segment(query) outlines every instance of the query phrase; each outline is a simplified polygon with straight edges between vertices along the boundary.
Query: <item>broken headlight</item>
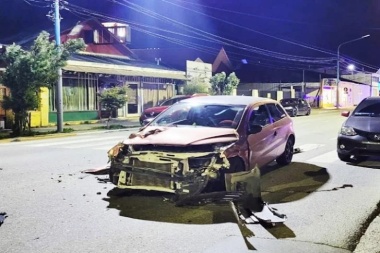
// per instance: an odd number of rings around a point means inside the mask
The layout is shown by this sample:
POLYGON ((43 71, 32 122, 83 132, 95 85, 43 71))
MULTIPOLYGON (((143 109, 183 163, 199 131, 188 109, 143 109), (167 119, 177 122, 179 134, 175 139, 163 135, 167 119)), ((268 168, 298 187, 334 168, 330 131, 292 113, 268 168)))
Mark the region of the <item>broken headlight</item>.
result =
POLYGON ((222 153, 229 148, 234 145, 234 141, 233 143, 225 143, 217 144, 214 146, 215 152, 222 153))
POLYGON ((193 169, 197 169, 206 167, 210 165, 212 160, 213 156, 204 156, 202 157, 194 157, 188 158, 188 160, 189 168, 193 169))

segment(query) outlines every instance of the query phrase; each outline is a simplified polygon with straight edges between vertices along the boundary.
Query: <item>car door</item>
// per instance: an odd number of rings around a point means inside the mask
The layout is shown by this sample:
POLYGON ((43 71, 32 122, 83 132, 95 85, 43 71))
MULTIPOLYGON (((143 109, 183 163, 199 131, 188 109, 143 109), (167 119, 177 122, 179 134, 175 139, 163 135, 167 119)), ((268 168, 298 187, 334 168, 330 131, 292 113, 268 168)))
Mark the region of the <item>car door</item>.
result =
POLYGON ((249 148, 249 158, 251 166, 258 165, 259 167, 267 164, 272 161, 276 158, 276 152, 274 142, 276 136, 270 116, 265 104, 254 106, 250 109, 247 125, 247 130, 252 125, 259 125, 263 128, 259 133, 253 134, 249 134, 247 137, 249 148))
POLYGON ((279 104, 275 103, 270 103, 266 105, 268 109, 273 123, 273 130, 274 132, 273 143, 276 154, 275 157, 277 157, 282 154, 285 149, 285 147, 288 135, 288 123, 286 114, 284 110, 279 104))

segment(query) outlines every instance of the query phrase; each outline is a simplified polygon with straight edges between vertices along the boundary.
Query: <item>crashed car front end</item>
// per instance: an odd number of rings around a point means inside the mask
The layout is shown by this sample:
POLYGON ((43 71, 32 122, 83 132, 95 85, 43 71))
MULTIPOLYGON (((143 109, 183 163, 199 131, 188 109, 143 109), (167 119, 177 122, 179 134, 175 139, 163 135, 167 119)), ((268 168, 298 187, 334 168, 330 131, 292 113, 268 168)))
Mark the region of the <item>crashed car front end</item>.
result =
POLYGON ((239 204, 250 212, 245 212, 256 216, 247 216, 255 222, 259 220, 266 222, 284 222, 287 216, 275 213, 261 198, 260 177, 260 169, 254 164, 250 164, 249 151, 245 134, 238 132, 239 126, 247 105, 240 105, 210 104, 206 101, 202 103, 180 102, 170 107, 138 132, 130 135, 127 139, 110 149, 108 153, 109 161, 109 177, 111 182, 121 189, 157 191, 170 193, 174 194, 172 199, 176 206, 205 204, 213 202, 228 202, 238 208, 239 204))
POLYGON ((138 189, 159 191, 180 194, 196 194, 201 192, 210 181, 220 180, 220 176, 222 171, 228 170, 230 165, 225 153, 225 147, 229 147, 230 143, 218 144, 209 144, 182 146, 148 145, 129 145, 120 143, 108 152, 111 164, 110 167, 110 177, 112 182, 120 188, 127 189, 138 189))

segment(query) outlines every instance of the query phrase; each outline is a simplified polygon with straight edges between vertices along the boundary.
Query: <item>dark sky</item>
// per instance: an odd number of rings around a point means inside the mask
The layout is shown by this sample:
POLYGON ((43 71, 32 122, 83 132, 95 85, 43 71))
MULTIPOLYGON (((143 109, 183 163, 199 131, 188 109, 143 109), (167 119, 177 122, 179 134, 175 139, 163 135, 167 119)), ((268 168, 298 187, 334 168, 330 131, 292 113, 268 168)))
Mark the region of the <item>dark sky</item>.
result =
MULTIPOLYGON (((131 48, 187 46, 212 52, 219 50, 222 45, 236 58, 246 58, 252 61, 264 63, 269 65, 298 66, 304 67, 308 64, 303 57, 319 57, 328 58, 335 57, 338 45, 343 42, 368 34, 372 35, 365 39, 343 46, 340 51, 348 60, 353 59, 362 63, 354 63, 361 68, 368 65, 374 68, 380 65, 379 49, 380 41, 380 1, 375 0, 220 0, 67 0, 66 9, 61 10, 63 28, 89 16, 88 11, 105 14, 104 19, 116 18, 133 23, 131 48), (174 45, 156 36, 163 36, 167 39, 178 39, 174 45), (293 60, 289 62, 279 54, 289 55, 293 60), (210 42, 217 38, 219 42, 210 42), (156 33, 153 36, 146 33, 156 33), (225 43, 220 42, 221 37, 225 43)), ((28 38, 44 29, 53 29, 55 24, 46 17, 53 0, 0 0, 0 43, 16 42, 28 38)))

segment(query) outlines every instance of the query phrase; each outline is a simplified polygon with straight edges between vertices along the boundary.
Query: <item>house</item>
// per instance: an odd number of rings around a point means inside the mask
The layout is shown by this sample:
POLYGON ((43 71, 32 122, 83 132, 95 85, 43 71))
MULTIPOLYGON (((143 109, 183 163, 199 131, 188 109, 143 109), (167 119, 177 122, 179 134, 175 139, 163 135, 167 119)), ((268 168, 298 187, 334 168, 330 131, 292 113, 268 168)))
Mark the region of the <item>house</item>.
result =
MULTIPOLYGON (((82 121, 95 120, 102 116, 102 109, 97 96, 103 90, 118 85, 129 86, 128 101, 124 107, 118 110, 118 117, 137 116, 147 107, 157 104, 157 102, 175 95, 175 86, 186 81, 186 72, 138 59, 128 47, 130 40, 130 30, 128 25, 119 23, 102 23, 95 19, 89 19, 78 23, 74 26, 61 32, 61 42, 64 43, 70 39, 82 38, 87 46, 84 52, 72 54, 67 62, 66 66, 62 68, 62 83, 63 117, 64 121, 82 121)), ((31 126, 42 126, 57 123, 57 112, 55 104, 56 98, 56 89, 42 89, 40 94, 41 102, 41 109, 31 112, 31 126)), ((30 40, 22 45, 32 44, 30 40)))

